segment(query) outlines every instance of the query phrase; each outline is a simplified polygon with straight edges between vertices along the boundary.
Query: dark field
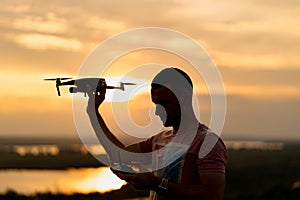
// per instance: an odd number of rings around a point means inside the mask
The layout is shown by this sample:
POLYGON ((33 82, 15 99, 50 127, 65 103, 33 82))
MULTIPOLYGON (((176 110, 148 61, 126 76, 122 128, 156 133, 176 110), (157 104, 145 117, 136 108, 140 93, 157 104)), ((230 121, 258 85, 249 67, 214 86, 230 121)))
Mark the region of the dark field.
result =
POLYGON ((287 146, 283 151, 270 151, 248 150, 243 150, 237 151, 229 150, 229 158, 227 170, 227 178, 225 195, 225 199, 293 199, 300 199, 300 186, 297 188, 293 188, 293 184, 298 181, 300 181, 300 149, 299 145, 294 144, 287 146))
MULTIPOLYGON (((283 150, 228 150, 229 156, 226 178, 226 187, 224 199, 228 200, 241 199, 245 200, 250 199, 293 199, 300 199, 300 147, 298 143, 291 143, 285 146, 283 150), (298 186, 294 183, 298 182, 298 186)), ((0 153, 0 169, 22 168, 33 169, 61 169, 73 167, 98 167, 102 165, 87 153, 86 155, 72 152, 62 152, 56 156, 20 156, 15 153, 0 153)), ((0 195, 0 199, 27 199, 37 200, 50 199, 93 199, 97 200, 106 199, 123 199, 147 196, 148 191, 136 191, 133 187, 126 185, 122 189, 104 194, 99 194, 95 193, 87 195, 79 194, 69 195, 37 194, 33 196, 24 196, 16 194, 14 191, 9 191, 5 194, 0 195)))

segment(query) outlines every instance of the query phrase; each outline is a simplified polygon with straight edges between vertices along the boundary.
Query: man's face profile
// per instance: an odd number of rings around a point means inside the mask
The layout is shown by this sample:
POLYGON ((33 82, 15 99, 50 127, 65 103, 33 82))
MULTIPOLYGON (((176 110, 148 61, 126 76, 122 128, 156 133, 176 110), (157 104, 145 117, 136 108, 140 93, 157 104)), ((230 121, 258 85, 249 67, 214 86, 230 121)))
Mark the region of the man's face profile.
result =
POLYGON ((158 115, 163 122, 165 127, 174 126, 179 126, 181 117, 180 105, 176 97, 173 92, 171 92, 168 88, 161 86, 162 87, 152 88, 151 90, 151 94, 152 102, 156 105, 156 109, 155 114, 158 115))

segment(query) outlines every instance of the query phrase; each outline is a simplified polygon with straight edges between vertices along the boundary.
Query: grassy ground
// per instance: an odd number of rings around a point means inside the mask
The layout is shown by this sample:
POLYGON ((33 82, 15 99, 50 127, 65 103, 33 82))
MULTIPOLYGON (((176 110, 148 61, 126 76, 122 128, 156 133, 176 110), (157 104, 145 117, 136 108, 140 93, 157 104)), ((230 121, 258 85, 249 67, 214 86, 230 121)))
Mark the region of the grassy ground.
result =
MULTIPOLYGON (((300 188, 292 188, 294 182, 300 181, 300 148, 299 144, 287 145, 282 151, 239 150, 229 150, 229 157, 226 176, 226 187, 224 199, 229 200, 244 199, 242 200, 253 199, 273 199, 278 200, 289 199, 299 199, 300 195, 300 188)), ((21 157, 13 153, 0 153, 0 169, 12 168, 61 169, 71 167, 98 167, 102 165, 90 155, 85 155, 69 152, 64 152, 56 156, 29 156, 21 157)), ((136 191, 131 186, 127 186, 119 190, 104 195, 94 194, 87 195, 75 194, 71 196, 46 194, 39 194, 31 197, 19 195, 11 191, 4 195, 0 195, 0 199, 5 199, 9 200, 14 199, 22 199, 27 200, 35 199, 39 200, 58 199, 100 199, 123 199, 135 197, 146 196, 147 192, 136 191)))
POLYGON ((290 145, 282 151, 267 151, 251 150, 229 151, 229 157, 227 171, 227 179, 226 184, 225 199, 291 199, 300 199, 300 188, 296 189, 292 189, 293 183, 300 180, 300 147, 297 145, 290 145))

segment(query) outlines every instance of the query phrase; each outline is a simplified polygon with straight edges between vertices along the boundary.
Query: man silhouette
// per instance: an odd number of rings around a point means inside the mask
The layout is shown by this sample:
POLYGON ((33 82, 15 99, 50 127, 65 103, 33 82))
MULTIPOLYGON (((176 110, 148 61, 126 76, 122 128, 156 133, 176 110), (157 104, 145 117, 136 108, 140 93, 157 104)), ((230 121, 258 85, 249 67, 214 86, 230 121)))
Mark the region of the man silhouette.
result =
POLYGON ((168 199, 222 199, 225 185, 225 169, 227 158, 227 153, 226 148, 222 140, 207 127, 199 122, 195 114, 192 106, 193 84, 189 76, 184 72, 177 68, 165 68, 156 75, 151 84, 151 95, 152 101, 156 106, 156 110, 155 114, 161 118, 165 127, 172 127, 172 131, 164 131, 153 136, 146 140, 126 147, 123 143, 116 138, 110 131, 106 125, 98 109, 105 98, 105 89, 100 94, 94 93, 88 88, 89 101, 87 110, 94 128, 100 125, 104 133, 109 140, 118 147, 128 151, 139 153, 157 152, 157 158, 152 158, 151 162, 160 167, 155 172, 137 173, 131 174, 113 170, 118 177, 135 186, 145 188, 151 190, 151 199, 157 199, 161 200, 168 199), (92 115, 96 111, 96 121, 92 115))

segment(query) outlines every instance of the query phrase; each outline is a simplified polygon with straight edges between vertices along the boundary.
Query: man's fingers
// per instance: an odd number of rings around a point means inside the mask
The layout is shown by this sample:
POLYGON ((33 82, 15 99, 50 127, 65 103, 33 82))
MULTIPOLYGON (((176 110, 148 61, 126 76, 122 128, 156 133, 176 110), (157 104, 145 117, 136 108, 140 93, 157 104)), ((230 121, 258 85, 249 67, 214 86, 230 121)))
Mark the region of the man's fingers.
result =
POLYGON ((135 174, 126 174, 121 172, 119 173, 118 174, 119 178, 120 178, 127 181, 133 181, 135 178, 135 174))
MULTIPOLYGON (((94 93, 94 91, 93 91, 91 86, 88 84, 86 86, 86 91, 88 95, 93 95, 94 93)), ((95 93, 96 95, 101 96, 105 96, 106 92, 106 89, 103 90, 102 89, 100 93, 96 92, 95 93)), ((100 91, 100 90, 97 86, 97 90, 95 91, 100 91)))

